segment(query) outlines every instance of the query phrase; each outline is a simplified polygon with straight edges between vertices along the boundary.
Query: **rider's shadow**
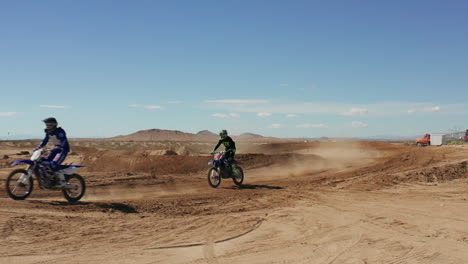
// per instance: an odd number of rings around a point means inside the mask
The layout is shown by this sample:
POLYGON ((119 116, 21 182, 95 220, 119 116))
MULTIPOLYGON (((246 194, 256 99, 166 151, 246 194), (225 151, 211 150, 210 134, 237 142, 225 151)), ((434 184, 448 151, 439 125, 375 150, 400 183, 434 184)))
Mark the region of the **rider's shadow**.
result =
POLYGON ((278 186, 262 185, 252 184, 243 184, 240 186, 225 187, 225 189, 265 189, 278 190, 285 189, 284 187, 278 186))

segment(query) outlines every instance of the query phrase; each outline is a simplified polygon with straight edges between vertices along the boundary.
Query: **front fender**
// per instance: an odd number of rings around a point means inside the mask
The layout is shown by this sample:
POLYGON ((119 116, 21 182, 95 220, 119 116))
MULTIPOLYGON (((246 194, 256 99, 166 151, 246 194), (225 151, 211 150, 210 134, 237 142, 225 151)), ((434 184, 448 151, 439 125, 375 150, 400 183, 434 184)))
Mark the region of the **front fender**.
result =
POLYGON ((12 163, 11 166, 16 166, 22 163, 25 163, 29 165, 32 165, 34 162, 29 159, 25 160, 18 160, 12 163))
POLYGON ((218 160, 212 160, 207 164, 210 165, 214 165, 212 166, 218 168, 220 165, 220 161, 218 160))

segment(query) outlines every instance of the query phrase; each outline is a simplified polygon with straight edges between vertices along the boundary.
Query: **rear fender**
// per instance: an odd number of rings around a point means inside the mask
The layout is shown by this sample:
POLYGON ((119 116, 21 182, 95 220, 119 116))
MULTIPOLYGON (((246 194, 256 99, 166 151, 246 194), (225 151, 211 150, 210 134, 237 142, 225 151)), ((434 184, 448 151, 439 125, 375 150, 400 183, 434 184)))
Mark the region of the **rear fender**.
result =
POLYGON ((71 175, 76 173, 78 168, 84 167, 86 166, 80 165, 73 165, 69 167, 64 169, 60 170, 60 172, 66 175, 71 175))
POLYGON ((16 166, 22 163, 29 164, 27 165, 32 165, 34 162, 29 159, 25 160, 18 160, 12 163, 11 166, 16 166))

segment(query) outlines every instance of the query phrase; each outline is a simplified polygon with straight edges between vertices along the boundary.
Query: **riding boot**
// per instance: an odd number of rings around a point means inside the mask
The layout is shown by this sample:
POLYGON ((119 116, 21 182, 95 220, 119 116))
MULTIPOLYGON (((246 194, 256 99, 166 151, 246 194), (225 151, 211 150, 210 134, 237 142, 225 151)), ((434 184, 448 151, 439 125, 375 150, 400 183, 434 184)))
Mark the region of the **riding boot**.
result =
POLYGON ((55 172, 56 177, 58 181, 57 185, 55 186, 58 187, 64 187, 66 185, 66 181, 63 173, 59 172, 55 172))
POLYGON ((237 167, 235 163, 231 163, 231 170, 233 175, 235 175, 236 174, 238 170, 237 171, 237 167))

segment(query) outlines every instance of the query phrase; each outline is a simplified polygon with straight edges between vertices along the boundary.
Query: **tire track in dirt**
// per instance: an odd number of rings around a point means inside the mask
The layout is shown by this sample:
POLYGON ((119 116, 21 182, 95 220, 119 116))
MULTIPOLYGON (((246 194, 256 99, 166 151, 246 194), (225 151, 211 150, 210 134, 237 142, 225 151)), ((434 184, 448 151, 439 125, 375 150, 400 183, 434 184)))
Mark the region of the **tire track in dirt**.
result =
MULTIPOLYGON (((257 221, 255 225, 250 229, 237 235, 229 237, 219 240, 214 240, 213 236, 209 235, 206 237, 208 238, 206 243, 200 243, 186 244, 178 245, 167 246, 153 247, 143 249, 145 250, 155 250, 168 249, 181 248, 194 247, 212 245, 229 241, 239 238, 248 234, 254 231, 259 228, 262 224, 264 220, 262 220, 264 219, 257 221)), ((211 249, 207 251, 210 252, 214 250, 212 250, 211 249)), ((219 227, 222 228, 222 225, 219 227)))
POLYGON ((9 217, 3 217, 2 215, 2 219, 4 219, 7 221, 1 221, 3 222, 2 227, 0 230, 0 239, 6 240, 9 236, 13 234, 14 230, 13 225, 14 227, 14 219, 13 219, 9 217))

